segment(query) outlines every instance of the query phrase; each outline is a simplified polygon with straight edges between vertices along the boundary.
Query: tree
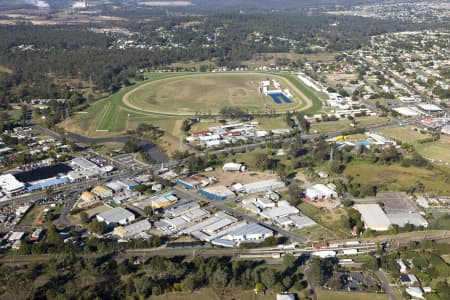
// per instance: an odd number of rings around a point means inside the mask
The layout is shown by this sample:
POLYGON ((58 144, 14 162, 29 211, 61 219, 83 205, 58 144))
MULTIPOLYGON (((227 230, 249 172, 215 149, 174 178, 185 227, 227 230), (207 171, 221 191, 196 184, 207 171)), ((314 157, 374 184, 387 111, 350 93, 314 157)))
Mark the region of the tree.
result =
POLYGON ((191 129, 191 124, 189 120, 183 120, 183 122, 181 126, 182 131, 187 132, 191 129))
POLYGON ((83 212, 80 213, 80 220, 83 225, 84 225, 88 224, 90 219, 89 220, 89 216, 88 213, 83 211, 83 212))
POLYGON ((212 275, 211 282, 214 287, 219 288, 225 288, 228 283, 228 274, 225 269, 221 268, 218 268, 212 275))
POLYGON ((266 288, 262 283, 258 282, 257 282, 255 286, 255 291, 258 293, 263 292, 267 289, 266 288))
POLYGON ((132 153, 137 152, 140 148, 139 142, 138 139, 134 138, 129 138, 127 142, 125 144, 123 148, 123 152, 124 151, 128 153, 132 153))
POLYGON ((335 290, 341 290, 343 286, 343 284, 341 276, 339 273, 335 273, 331 278, 330 283, 330 287, 335 290))
POLYGON ((265 286, 270 289, 274 287, 274 286, 277 281, 277 275, 275 270, 271 268, 267 268, 262 272, 261 276, 261 280, 264 285, 265 286))

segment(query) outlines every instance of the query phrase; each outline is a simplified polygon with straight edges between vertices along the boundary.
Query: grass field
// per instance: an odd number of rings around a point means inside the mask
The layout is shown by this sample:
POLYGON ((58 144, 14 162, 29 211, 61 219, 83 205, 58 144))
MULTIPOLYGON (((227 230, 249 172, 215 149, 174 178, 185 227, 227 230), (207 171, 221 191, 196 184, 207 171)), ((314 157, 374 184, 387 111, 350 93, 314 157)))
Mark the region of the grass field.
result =
POLYGON ((436 167, 430 170, 422 168, 412 167, 403 167, 397 164, 389 165, 375 164, 365 161, 355 161, 347 166, 344 172, 346 176, 350 176, 354 178, 354 182, 364 185, 369 184, 378 186, 380 191, 384 190, 399 191, 405 190, 416 186, 419 181, 425 186, 425 192, 434 192, 438 194, 450 194, 450 186, 446 181, 450 173, 442 167, 440 168, 436 167))
POLYGON ((387 294, 364 293, 356 292, 349 292, 331 291, 316 289, 317 298, 320 300, 350 300, 348 299, 357 300, 388 300, 389 298, 387 294))
POLYGON ((409 143, 413 144, 419 140, 431 137, 431 135, 425 134, 423 134, 414 130, 410 128, 402 127, 392 127, 388 128, 385 128, 381 130, 377 131, 377 133, 392 139, 399 140, 403 142, 409 143))
POLYGON ((34 204, 20 221, 18 225, 27 226, 36 226, 38 221, 40 220, 44 210, 44 206, 34 204))
MULTIPOLYGON (((350 130, 355 128, 351 126, 352 122, 349 120, 340 120, 338 121, 319 122, 317 123, 315 122, 311 124, 311 128, 310 131, 316 133, 322 133, 337 130, 350 130)), ((356 119, 356 128, 360 128, 364 127, 378 124, 382 124, 388 122, 388 118, 382 117, 362 117, 356 119)))

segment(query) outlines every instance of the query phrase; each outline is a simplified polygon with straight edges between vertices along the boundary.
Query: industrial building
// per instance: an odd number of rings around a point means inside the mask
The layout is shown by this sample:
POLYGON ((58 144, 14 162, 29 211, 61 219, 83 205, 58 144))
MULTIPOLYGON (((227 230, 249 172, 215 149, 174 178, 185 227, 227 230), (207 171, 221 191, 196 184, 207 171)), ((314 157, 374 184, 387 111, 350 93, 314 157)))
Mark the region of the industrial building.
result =
POLYGON ((407 224, 410 224, 416 227, 422 227, 426 228, 428 227, 428 223, 425 219, 420 213, 412 212, 400 212, 398 213, 388 213, 387 216, 391 223, 400 226, 398 227, 403 227, 407 224))
POLYGON ((215 200, 225 200, 231 198, 235 196, 234 192, 227 188, 227 187, 219 185, 214 186, 202 189, 199 190, 198 193, 208 198, 215 200))
POLYGON ((179 184, 185 188, 190 189, 197 189, 201 187, 207 187, 205 186, 209 185, 210 181, 206 178, 198 176, 189 176, 191 177, 187 177, 181 178, 176 180, 176 183, 179 184))
POLYGON ((281 189, 281 188, 285 187, 285 183, 281 181, 274 179, 269 179, 271 180, 267 180, 255 182, 243 185, 244 189, 244 192, 250 194, 264 192, 271 190, 281 189))
POLYGON ((387 231, 391 224, 391 222, 385 213, 378 204, 358 204, 353 207, 360 212, 362 221, 364 222, 366 228, 377 231, 387 231))
POLYGON ((119 179, 121 180, 117 180, 117 183, 121 184, 123 187, 130 191, 133 191, 134 188, 139 185, 137 182, 131 179, 119 179))
POLYGON ((223 237, 221 238, 228 240, 236 242, 260 241, 272 236, 273 236, 273 231, 267 228, 255 223, 249 223, 233 230, 223 237))
POLYGON ((23 191, 25 187, 24 183, 23 183, 19 181, 11 174, 3 174, 5 175, 0 175, 0 186, 3 192, 10 196, 17 194, 23 191))
POLYGON ((298 214, 299 210, 295 207, 290 205, 288 202, 283 200, 278 202, 278 206, 270 209, 263 210, 260 214, 263 218, 272 219, 270 220, 275 220, 278 218, 285 217, 291 215, 298 214))
POLYGON ((135 215, 126 209, 121 207, 117 207, 101 213, 96 216, 97 220, 100 222, 105 222, 106 224, 114 226, 119 224, 121 225, 125 225, 135 220, 135 215))
POLYGON ((178 217, 192 210, 200 208, 200 205, 196 202, 188 201, 190 202, 187 202, 175 205, 172 207, 171 207, 165 211, 165 215, 169 217, 178 217))
POLYGON ((176 203, 178 200, 178 199, 173 193, 169 193, 161 196, 153 197, 150 202, 152 207, 155 209, 158 209, 166 207, 176 203))
POLYGON ((147 231, 151 229, 151 224, 149 220, 145 219, 126 226, 119 226, 114 229, 113 234, 118 236, 123 239, 130 238, 131 238, 143 232, 147 231))
POLYGON ((94 194, 100 198, 103 199, 110 197, 112 197, 113 193, 114 192, 110 189, 104 186, 96 186, 90 191, 94 194))
POLYGON ((121 192, 124 188, 124 186, 120 183, 117 181, 111 181, 106 184, 106 188, 107 187, 113 191, 115 193, 121 192))
POLYGON ((336 198, 339 196, 338 195, 334 190, 327 186, 323 184, 316 184, 312 186, 305 189, 304 194, 306 199, 310 201, 314 201, 322 199, 329 199, 336 198))
POLYGON ((309 227, 316 226, 317 224, 315 221, 308 217, 304 215, 298 214, 294 214, 292 215, 286 216, 276 219, 276 221, 280 226, 285 227, 294 227, 298 229, 301 229, 309 227))

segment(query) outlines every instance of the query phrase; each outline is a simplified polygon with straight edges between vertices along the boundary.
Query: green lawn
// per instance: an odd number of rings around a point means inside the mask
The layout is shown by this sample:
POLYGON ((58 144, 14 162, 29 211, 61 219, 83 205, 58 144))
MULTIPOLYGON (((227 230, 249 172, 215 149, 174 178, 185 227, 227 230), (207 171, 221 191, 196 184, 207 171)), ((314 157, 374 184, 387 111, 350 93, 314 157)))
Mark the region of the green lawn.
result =
POLYGON ((375 132, 386 137, 408 143, 413 144, 418 140, 427 138, 431 137, 431 135, 425 134, 423 134, 414 130, 410 128, 402 127, 392 127, 388 128, 385 128, 375 132))
POLYGON ((18 225, 29 226, 36 226, 37 224, 37 220, 38 222, 41 217, 44 209, 44 206, 34 204, 25 215, 21 220, 18 225))
MULTIPOLYGON (((351 126, 352 122, 351 120, 344 120, 313 123, 312 122, 310 131, 312 132, 323 133, 332 131, 337 130, 350 130, 355 128, 351 126)), ((356 119, 356 128, 360 128, 388 122, 388 118, 382 117, 361 117, 356 119)))
POLYGON ((427 143, 423 144, 419 144, 415 145, 416 150, 424 157, 428 159, 430 159, 436 162, 450 164, 450 143, 442 141, 438 141, 436 142, 427 143))
POLYGON ((356 292, 350 292, 332 291, 317 289, 316 288, 316 293, 319 300, 375 300, 388 300, 389 298, 387 294, 364 293, 356 292))

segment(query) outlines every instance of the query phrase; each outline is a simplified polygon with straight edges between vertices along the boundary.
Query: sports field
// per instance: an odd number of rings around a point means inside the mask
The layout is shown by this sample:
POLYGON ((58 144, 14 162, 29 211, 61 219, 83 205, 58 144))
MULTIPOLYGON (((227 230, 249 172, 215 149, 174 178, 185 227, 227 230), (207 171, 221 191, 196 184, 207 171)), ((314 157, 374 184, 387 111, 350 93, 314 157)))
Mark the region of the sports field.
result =
POLYGON ((303 96, 292 83, 279 76, 257 73, 211 73, 209 74, 199 74, 156 80, 143 85, 125 94, 123 101, 125 105, 151 113, 181 115, 192 115, 200 113, 218 113, 222 107, 239 107, 250 112, 260 112, 269 109, 279 111, 307 108, 312 106, 312 101, 303 96), (286 101, 277 103, 269 97, 262 95, 259 91, 259 82, 268 78, 276 78, 281 84, 283 88, 288 88, 293 91, 295 96, 291 104, 286 101))
POLYGON ((289 110, 306 111, 311 113, 320 111, 322 107, 322 95, 311 90, 289 73, 247 73, 146 73, 147 80, 125 88, 106 98, 95 102, 83 111, 76 114, 59 125, 64 130, 85 136, 95 138, 117 136, 125 134, 127 130, 133 130, 141 123, 150 123, 161 128, 166 131, 166 137, 178 137, 181 133, 180 127, 182 122, 186 117, 209 113, 215 113, 225 106, 236 106, 250 112, 263 111, 266 104, 269 109, 282 112, 289 110), (261 95, 258 90, 259 86, 259 81, 267 78, 273 78, 280 82, 282 88, 288 88, 293 95, 293 103, 276 104, 270 97, 261 95))

